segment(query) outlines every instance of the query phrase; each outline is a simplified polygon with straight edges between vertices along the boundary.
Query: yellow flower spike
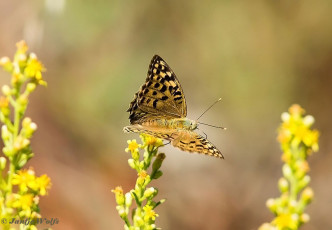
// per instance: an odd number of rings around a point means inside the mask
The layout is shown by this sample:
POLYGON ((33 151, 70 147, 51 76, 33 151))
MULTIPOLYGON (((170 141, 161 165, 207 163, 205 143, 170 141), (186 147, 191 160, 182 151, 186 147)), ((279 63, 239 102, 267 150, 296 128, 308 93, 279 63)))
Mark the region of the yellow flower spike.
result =
POLYGON ((268 200, 267 205, 272 212, 276 215, 275 219, 269 224, 265 225, 267 230, 271 226, 276 230, 297 230, 301 224, 303 224, 309 221, 309 216, 304 213, 305 209, 312 200, 314 195, 312 189, 308 185, 310 181, 310 176, 307 174, 310 169, 307 159, 308 155, 310 155, 312 151, 318 151, 318 146, 319 132, 316 130, 312 130, 311 127, 315 121, 314 117, 310 115, 305 115, 305 110, 300 106, 296 104, 289 107, 289 113, 282 113, 282 123, 279 127, 278 132, 278 140, 281 144, 281 148, 283 152, 282 156, 282 160, 284 163, 282 170, 284 178, 281 178, 278 183, 281 194, 279 198, 268 200))
POLYGON ((154 212, 156 211, 154 211, 152 206, 148 205, 147 205, 143 207, 143 209, 145 213, 144 217, 144 221, 147 222, 150 220, 155 220, 159 215, 154 212))

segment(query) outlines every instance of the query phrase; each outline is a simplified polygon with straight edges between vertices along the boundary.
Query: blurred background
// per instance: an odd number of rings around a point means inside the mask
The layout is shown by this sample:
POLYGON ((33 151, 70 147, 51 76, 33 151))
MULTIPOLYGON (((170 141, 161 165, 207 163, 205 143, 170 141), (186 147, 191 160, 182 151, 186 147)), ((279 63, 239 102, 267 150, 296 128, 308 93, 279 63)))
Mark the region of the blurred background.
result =
MULTIPOLYGON (((121 184, 126 193, 132 188, 137 174, 126 164, 130 154, 124 152, 127 139, 139 138, 137 134, 123 134, 122 128, 129 124, 127 108, 135 93, 144 82, 150 60, 155 53, 167 61, 178 77, 186 95, 189 118, 195 119, 213 102, 221 96, 222 101, 202 117, 201 122, 228 127, 227 131, 206 127, 200 127, 223 153, 225 160, 194 154, 189 154, 168 146, 162 148, 167 157, 163 165, 164 176, 151 185, 159 188, 158 198, 167 198, 167 202, 157 208, 157 226, 166 229, 216 230, 221 229, 233 230, 256 229, 264 222, 270 221, 273 217, 265 205, 267 198, 279 196, 277 181, 281 175, 281 152, 276 139, 281 113, 285 111, 294 103, 298 103, 317 119, 314 128, 321 130, 320 152, 310 158, 312 185, 315 193, 315 200, 307 210, 312 220, 301 229, 332 229, 332 222, 330 216, 332 204, 332 140, 331 118, 332 114, 332 5, 330 0, 304 1, 195 1, 183 1, 169 0, 162 1, 50 0, 20 1, 0 1, 0 56, 12 56, 16 50, 15 43, 23 38, 45 65, 48 71, 43 75, 49 87, 40 87, 31 99, 28 114, 39 128, 32 142, 35 156, 30 162, 38 175, 46 173, 51 177, 53 185, 49 195, 41 199, 41 212, 44 217, 60 219, 60 224, 51 227, 55 229, 123 229, 123 223, 115 209, 114 195, 110 190, 121 184)), ((0 84, 9 83, 9 75, 0 70, 0 84)))

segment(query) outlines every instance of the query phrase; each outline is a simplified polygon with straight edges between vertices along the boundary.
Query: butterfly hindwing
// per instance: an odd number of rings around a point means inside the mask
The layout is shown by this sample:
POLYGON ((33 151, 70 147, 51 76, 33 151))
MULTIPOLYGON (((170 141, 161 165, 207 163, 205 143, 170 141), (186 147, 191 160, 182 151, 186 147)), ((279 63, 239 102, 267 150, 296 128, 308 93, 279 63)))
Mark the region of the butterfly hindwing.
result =
POLYGON ((174 131, 170 130, 163 130, 159 128, 146 127, 138 124, 134 124, 136 125, 132 125, 124 127, 123 131, 128 133, 132 132, 139 133, 143 133, 159 138, 166 140, 171 141, 174 139, 172 135, 174 131))
POLYGON ((151 118, 161 116, 171 118, 177 118, 186 117, 187 113, 186 101, 184 95, 182 88, 175 74, 163 59, 156 54, 152 59, 150 64, 146 81, 135 95, 134 99, 131 103, 129 108, 131 124, 141 123, 141 122, 151 118))
POLYGON ((124 127, 124 132, 130 132, 143 133, 151 135, 157 138, 160 138, 166 140, 171 141, 172 145, 184 151, 189 152, 194 152, 206 155, 214 156, 220 158, 224 158, 221 152, 209 141, 207 139, 196 133, 191 131, 181 131, 175 132, 174 130, 170 130, 151 127, 144 126, 137 124, 133 125, 124 127))

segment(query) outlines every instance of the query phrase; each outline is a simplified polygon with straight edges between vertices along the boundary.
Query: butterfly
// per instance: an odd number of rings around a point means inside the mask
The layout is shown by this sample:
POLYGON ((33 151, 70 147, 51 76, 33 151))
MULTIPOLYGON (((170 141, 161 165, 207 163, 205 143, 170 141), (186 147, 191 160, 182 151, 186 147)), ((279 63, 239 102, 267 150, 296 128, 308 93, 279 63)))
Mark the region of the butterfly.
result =
POLYGON ((183 151, 192 152, 213 156, 220 158, 224 158, 221 152, 208 140, 194 131, 198 126, 198 122, 187 118, 187 106, 183 90, 175 74, 164 60, 156 54, 152 59, 150 63, 146 80, 131 102, 128 110, 129 114, 130 126, 124 127, 124 132, 144 133, 169 141, 173 146, 178 148, 183 151))

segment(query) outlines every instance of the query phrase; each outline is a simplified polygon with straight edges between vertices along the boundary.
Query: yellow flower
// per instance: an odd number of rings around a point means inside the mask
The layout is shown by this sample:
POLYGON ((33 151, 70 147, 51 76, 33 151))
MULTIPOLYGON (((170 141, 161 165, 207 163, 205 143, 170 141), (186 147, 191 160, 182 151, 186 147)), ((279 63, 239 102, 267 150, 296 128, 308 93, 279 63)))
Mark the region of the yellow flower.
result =
POLYGON ((306 136, 304 136, 303 141, 306 146, 311 147, 314 152, 317 152, 319 148, 318 144, 319 134, 318 130, 313 130, 311 131, 312 130, 308 131, 306 136))
POLYGON ((20 198, 18 200, 19 207, 20 207, 24 210, 30 210, 31 207, 33 203, 33 195, 31 194, 27 194, 20 196, 20 198))
POLYGON ((148 205, 147 205, 143 207, 143 209, 145 213, 144 217, 144 221, 147 222, 150 220, 155 220, 155 218, 159 216, 159 215, 154 212, 156 211, 154 211, 152 206, 148 205))
POLYGON ((114 189, 110 191, 114 193, 114 194, 118 194, 121 195, 122 194, 123 196, 123 190, 121 186, 118 186, 114 189))
POLYGON ((137 184, 141 185, 141 186, 145 183, 149 182, 150 180, 150 175, 148 175, 148 173, 146 171, 142 170, 142 171, 138 173, 137 184))
POLYGON ((7 199, 7 206, 10 207, 21 209, 25 211, 30 212, 32 207, 34 203, 34 196, 31 194, 26 194, 22 195, 16 194, 11 194, 7 199))
POLYGON ((27 77, 34 78, 35 78, 37 81, 42 80, 42 76, 41 72, 45 70, 45 69, 41 62, 36 58, 30 58, 24 71, 24 73, 27 77))
POLYGON ((142 137, 144 135, 143 140, 144 144, 147 146, 153 146, 159 148, 157 147, 163 146, 163 142, 162 139, 154 137, 154 136, 143 134, 142 133, 142 137))
POLYGON ((140 147, 139 143, 138 145, 135 138, 134 140, 129 140, 127 141, 128 145, 128 148, 125 149, 126 152, 129 152, 130 150, 131 153, 136 152, 138 152, 138 148, 140 147))
POLYGON ((22 192, 26 192, 28 189, 28 187, 33 188, 37 187, 36 186, 36 181, 35 174, 32 168, 27 170, 25 169, 23 170, 19 170, 17 174, 13 174, 12 183, 14 185, 18 185, 20 189, 22 192))
POLYGON ((41 176, 35 179, 37 180, 35 180, 38 190, 39 188, 39 194, 43 196, 47 194, 47 190, 51 187, 51 181, 49 177, 45 174, 41 176))
POLYGON ((283 122, 279 129, 278 140, 281 143, 284 150, 288 148, 290 144, 293 146, 297 146, 302 143, 303 143, 310 149, 314 151, 318 151, 319 145, 318 147, 319 132, 316 130, 311 130, 310 127, 314 122, 314 118, 310 115, 303 117, 305 111, 298 105, 292 105, 289 110, 289 114, 285 112, 282 116, 283 122))
POLYGON ((138 173, 139 178, 144 179, 145 179, 149 176, 146 171, 142 170, 142 171, 138 173))
POLYGON ((272 223, 278 227, 278 229, 282 230, 285 229, 289 229, 293 230, 297 229, 298 225, 298 222, 296 216, 289 214, 281 214, 274 219, 272 223))

